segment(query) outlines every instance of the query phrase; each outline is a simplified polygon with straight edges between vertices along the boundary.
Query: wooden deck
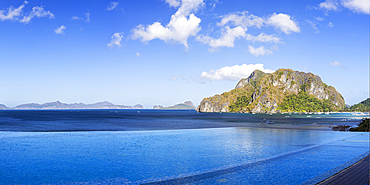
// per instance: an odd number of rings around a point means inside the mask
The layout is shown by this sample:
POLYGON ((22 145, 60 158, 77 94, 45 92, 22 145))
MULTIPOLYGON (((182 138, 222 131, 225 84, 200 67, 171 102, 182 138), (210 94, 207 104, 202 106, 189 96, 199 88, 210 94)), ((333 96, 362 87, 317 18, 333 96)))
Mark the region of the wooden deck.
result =
POLYGON ((322 185, 368 185, 369 183, 369 169, 370 165, 369 156, 367 156, 367 157, 347 168, 334 175, 323 181, 317 184, 322 185))

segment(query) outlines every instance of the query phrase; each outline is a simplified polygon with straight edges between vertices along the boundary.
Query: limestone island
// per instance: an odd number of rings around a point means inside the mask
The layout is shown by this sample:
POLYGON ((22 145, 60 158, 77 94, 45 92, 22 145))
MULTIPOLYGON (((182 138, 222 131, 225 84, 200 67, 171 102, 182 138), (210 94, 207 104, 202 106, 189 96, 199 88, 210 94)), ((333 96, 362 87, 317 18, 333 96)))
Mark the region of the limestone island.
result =
POLYGON ((280 69, 272 73, 265 73, 259 70, 255 70, 248 78, 241 79, 233 90, 217 95, 203 99, 197 109, 198 112, 227 112, 250 113, 273 113, 296 112, 329 112, 342 110, 345 106, 345 101, 341 94, 333 87, 322 82, 320 77, 311 73, 300 72, 289 69, 280 69))

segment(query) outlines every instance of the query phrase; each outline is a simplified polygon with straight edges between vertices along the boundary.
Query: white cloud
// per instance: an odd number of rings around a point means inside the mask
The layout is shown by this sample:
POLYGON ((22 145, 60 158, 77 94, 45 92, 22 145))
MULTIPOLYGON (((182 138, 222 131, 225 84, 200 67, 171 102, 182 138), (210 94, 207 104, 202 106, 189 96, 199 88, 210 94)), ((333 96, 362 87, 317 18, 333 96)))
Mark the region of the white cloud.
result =
POLYGON ((175 8, 180 6, 180 4, 181 4, 179 0, 163 0, 171 6, 171 7, 175 7, 175 8))
POLYGON ((359 13, 370 14, 370 1, 368 0, 342 0, 341 4, 345 7, 357 13, 359 13))
POLYGON ((320 17, 319 17, 314 18, 318 21, 323 21, 324 19, 320 17))
POLYGON ((319 31, 317 27, 316 28, 316 23, 313 22, 309 20, 306 20, 306 21, 315 31, 315 33, 319 33, 319 31))
MULTIPOLYGON (((188 38, 192 36, 196 36, 201 29, 199 25, 201 21, 201 19, 195 16, 192 12, 196 12, 203 4, 203 0, 182 0, 181 4, 179 8, 176 13, 172 15, 169 23, 165 26, 158 22, 156 22, 150 25, 145 26, 141 25, 137 26, 133 31, 133 35, 131 37, 134 39, 139 39, 143 42, 147 42, 154 39, 158 39, 162 40, 166 42, 172 41, 174 42, 178 42, 182 44, 187 48, 189 47, 187 42, 188 38)), ((168 3, 173 1, 165 1, 168 3)))
POLYGON ((268 35, 264 33, 259 34, 258 36, 254 36, 250 34, 246 34, 246 40, 248 40, 254 42, 268 42, 279 43, 283 43, 281 38, 277 37, 276 38, 274 34, 272 35, 268 35))
POLYGON ((114 47, 114 45, 118 45, 116 46, 121 47, 121 43, 123 36, 123 32, 119 33, 114 33, 112 37, 111 38, 111 42, 106 45, 109 47, 114 47))
POLYGON ((141 57, 140 53, 138 51, 136 54, 137 57, 141 57))
POLYGON ((28 24, 31 20, 32 18, 37 17, 47 17, 52 18, 56 17, 49 11, 45 11, 43 8, 43 7, 36 6, 32 8, 32 11, 31 11, 25 15, 24 15, 22 10, 28 2, 26 1, 24 1, 24 2, 22 5, 15 9, 11 6, 9 7, 7 12, 3 10, 0 10, 0 20, 3 21, 8 20, 12 20, 12 21, 16 20, 23 23, 28 24), (20 17, 24 16, 23 17, 23 18, 20 17))
POLYGON ((216 25, 220 26, 224 26, 229 23, 234 26, 252 27, 253 26, 260 28, 263 26, 272 26, 282 31, 287 34, 289 34, 293 32, 300 32, 300 27, 299 29, 298 23, 293 20, 292 20, 291 16, 286 14, 280 13, 278 14, 274 13, 270 16, 264 19, 260 17, 250 14, 252 15, 247 15, 248 11, 244 11, 244 12, 235 13, 222 17, 222 20, 216 25))
POLYGON ((252 54, 257 57, 259 56, 270 55, 273 53, 272 51, 264 48, 264 46, 262 46, 258 48, 254 48, 254 47, 249 45, 248 47, 248 51, 252 54))
POLYGON ((337 0, 326 0, 326 1, 321 3, 318 5, 320 8, 325 10, 328 11, 332 10, 336 11, 340 8, 338 8, 339 4, 338 4, 337 0))
POLYGON ((208 36, 201 36, 203 35, 198 36, 196 40, 197 40, 214 48, 216 48, 222 46, 230 47, 234 47, 234 43, 235 39, 241 37, 245 37, 247 28, 244 28, 240 26, 236 27, 231 29, 227 26, 219 39, 215 39, 208 36))
POLYGON ((27 1, 23 1, 25 2, 20 6, 17 8, 15 10, 13 6, 11 6, 9 7, 7 12, 3 10, 0 10, 0 19, 1 21, 10 20, 18 20, 18 17, 21 15, 22 11, 22 10, 28 2, 27 1))
POLYGON ((334 25, 332 22, 329 22, 328 27, 332 28, 334 25))
POLYGON ((26 16, 22 17, 24 18, 19 21, 26 24, 28 24, 31 20, 32 18, 37 17, 45 17, 54 18, 55 16, 49 11, 44 11, 43 7, 40 7, 36 6, 34 7, 33 7, 31 12, 26 16))
POLYGON ((368 0, 326 0, 326 1, 319 4, 318 7, 326 11, 339 11, 342 6, 351 10, 354 12, 359 13, 370 14, 370 1, 368 0))
POLYGON ((90 20, 90 13, 88 12, 84 15, 86 16, 86 20, 84 21, 89 22, 90 20))
POLYGON ((260 28, 264 25, 265 21, 265 20, 260 17, 252 15, 247 15, 248 13, 248 11, 242 11, 244 12, 239 12, 230 14, 226 16, 223 16, 221 21, 216 25, 220 26, 224 26, 229 23, 234 26, 239 26, 248 27, 257 26, 255 27, 260 28))
POLYGON ((67 28, 63 25, 62 24, 59 28, 55 29, 54 30, 56 34, 60 34, 64 35, 64 31, 63 30, 67 28))
POLYGON ((70 19, 75 20, 79 20, 82 19, 76 16, 72 16, 72 18, 70 19))
POLYGON ((200 78, 206 81, 223 80, 231 80, 235 81, 240 79, 243 78, 249 77, 249 76, 254 70, 258 69, 266 73, 270 73, 274 72, 273 70, 263 68, 264 64, 241 64, 243 65, 226 66, 216 70, 212 70, 208 72, 202 72, 200 78))
POLYGON ((272 26, 276 28, 274 29, 279 29, 284 32, 284 33, 289 34, 293 32, 300 32, 300 29, 297 23, 293 20, 292 20, 290 15, 280 13, 278 14, 274 13, 273 15, 268 18, 266 24, 272 26))
POLYGON ((110 2, 107 7, 107 10, 110 11, 114 10, 119 3, 114 1, 112 2, 110 2))
POLYGON ((341 62, 334 61, 336 62, 332 62, 328 63, 332 66, 336 66, 341 67, 343 66, 339 63, 341 62))
POLYGON ((364 90, 364 94, 368 94, 368 91, 364 90))
POLYGON ((85 22, 89 22, 90 20, 90 13, 88 12, 86 13, 85 14, 85 18, 76 16, 72 16, 71 20, 83 20, 81 21, 85 20, 85 22))
MULTIPOLYGON (((268 35, 264 33, 259 34, 258 36, 254 36, 250 34, 246 34, 247 28, 243 28, 242 26, 234 27, 236 28, 231 28, 228 26, 226 26, 224 31, 219 39, 217 39, 207 36, 199 35, 196 39, 196 40, 208 45, 213 48, 224 47, 234 47, 234 42, 236 39, 241 37, 246 39, 247 41, 258 42, 268 42, 279 43, 283 43, 279 37, 275 37, 274 35, 268 35)), ((209 51, 216 51, 213 49, 209 51)))

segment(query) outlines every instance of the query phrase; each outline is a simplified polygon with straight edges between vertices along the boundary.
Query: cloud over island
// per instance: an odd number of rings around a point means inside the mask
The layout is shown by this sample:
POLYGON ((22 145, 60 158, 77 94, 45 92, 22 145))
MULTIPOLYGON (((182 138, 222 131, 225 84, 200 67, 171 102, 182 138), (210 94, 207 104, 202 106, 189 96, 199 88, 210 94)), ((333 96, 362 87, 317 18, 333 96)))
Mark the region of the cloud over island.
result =
POLYGON ((264 68, 264 64, 241 64, 243 65, 226 66, 216 70, 211 70, 208 72, 203 71, 201 74, 200 78, 204 81, 224 80, 228 80, 235 81, 239 80, 242 78, 247 78, 253 71, 257 69, 262 71, 266 73, 271 73, 275 71, 273 70, 264 68))

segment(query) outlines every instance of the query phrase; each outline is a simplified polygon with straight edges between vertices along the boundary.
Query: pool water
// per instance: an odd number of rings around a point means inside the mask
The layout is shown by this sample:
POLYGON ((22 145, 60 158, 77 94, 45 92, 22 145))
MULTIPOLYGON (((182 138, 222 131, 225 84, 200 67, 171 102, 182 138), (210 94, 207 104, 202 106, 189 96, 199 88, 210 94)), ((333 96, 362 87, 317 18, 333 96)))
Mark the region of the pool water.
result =
POLYGON ((233 127, 231 128, 214 128, 148 131, 95 131, 73 132, 0 132, 0 184, 76 184, 80 183, 93 184, 107 184, 111 183, 130 184, 155 183, 183 184, 301 184, 357 158, 369 154, 369 134, 365 133, 271 129, 233 127))

